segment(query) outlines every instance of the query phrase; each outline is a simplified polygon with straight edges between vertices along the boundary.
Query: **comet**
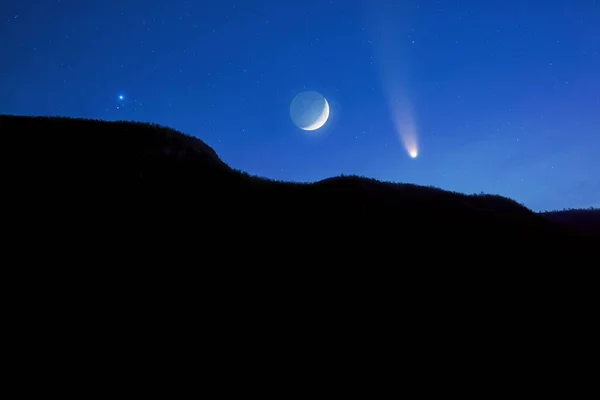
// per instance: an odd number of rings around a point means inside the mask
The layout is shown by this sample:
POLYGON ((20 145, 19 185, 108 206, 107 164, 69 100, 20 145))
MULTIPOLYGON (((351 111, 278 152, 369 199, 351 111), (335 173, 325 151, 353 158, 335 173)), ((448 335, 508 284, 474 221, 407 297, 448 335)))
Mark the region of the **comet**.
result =
POLYGON ((396 87, 396 90, 388 92, 388 103, 396 133, 405 150, 412 159, 417 158, 419 153, 417 135, 416 125, 414 121, 414 116, 411 105, 407 98, 401 95, 400 88, 396 87))
POLYGON ((376 57, 383 90, 397 137, 410 158, 415 159, 419 153, 417 127, 410 90, 410 65, 410 53, 407 48, 409 42, 401 40, 411 34, 406 28, 412 24, 408 19, 411 13, 402 2, 389 2, 385 0, 370 0, 366 3, 366 9, 370 24, 374 53, 376 57))

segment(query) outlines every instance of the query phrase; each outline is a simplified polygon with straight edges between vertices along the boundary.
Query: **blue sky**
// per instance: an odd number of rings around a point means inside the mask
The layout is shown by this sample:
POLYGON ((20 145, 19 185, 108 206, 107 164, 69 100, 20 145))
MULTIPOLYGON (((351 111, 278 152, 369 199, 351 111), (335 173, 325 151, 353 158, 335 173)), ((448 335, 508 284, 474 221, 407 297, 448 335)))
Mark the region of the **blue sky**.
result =
POLYGON ((167 125, 204 140, 231 166, 262 176, 285 180, 312 181, 343 173, 363 175, 385 180, 431 185, 467 193, 489 192, 510 197, 536 210, 600 206, 600 2, 591 0, 567 1, 370 1, 138 1, 24 0, 0 4, 0 113, 24 115, 53 115, 121 120, 149 121, 167 125), (289 105, 295 95, 308 89, 320 92, 331 105, 330 120, 314 135, 296 128, 289 117, 289 105), (397 96, 408 103, 420 152, 416 160, 409 157, 393 118, 397 96))

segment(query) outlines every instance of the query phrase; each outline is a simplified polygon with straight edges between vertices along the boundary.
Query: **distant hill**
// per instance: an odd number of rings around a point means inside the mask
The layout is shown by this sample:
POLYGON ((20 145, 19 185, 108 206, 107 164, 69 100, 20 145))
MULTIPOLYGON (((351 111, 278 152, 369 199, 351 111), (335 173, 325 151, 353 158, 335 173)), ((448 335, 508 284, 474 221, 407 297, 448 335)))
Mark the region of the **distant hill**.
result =
POLYGON ((243 248, 252 255, 261 250, 288 260, 286 253, 305 254, 342 261, 368 259, 374 262, 386 260, 392 255, 400 262, 405 258, 426 259, 442 254, 464 257, 473 260, 486 258, 481 252, 516 250, 552 251, 552 245, 579 246, 591 243, 595 229, 572 229, 553 214, 537 214, 512 200, 498 196, 461 194, 430 187, 391 183, 353 176, 341 176, 307 184, 274 181, 252 176, 227 166, 209 146, 200 140, 159 125, 60 118, 0 116, 0 127, 6 156, 10 161, 9 180, 19 195, 16 205, 30 210, 23 217, 33 223, 48 219, 66 226, 76 226, 84 232, 109 226, 113 237, 127 234, 153 243, 157 240, 204 247, 204 251, 216 251, 226 258, 242 255, 224 248, 243 248))
POLYGON ((559 224, 571 230, 598 237, 600 237, 600 209, 574 209, 570 210, 558 211, 540 213, 549 220, 559 224))

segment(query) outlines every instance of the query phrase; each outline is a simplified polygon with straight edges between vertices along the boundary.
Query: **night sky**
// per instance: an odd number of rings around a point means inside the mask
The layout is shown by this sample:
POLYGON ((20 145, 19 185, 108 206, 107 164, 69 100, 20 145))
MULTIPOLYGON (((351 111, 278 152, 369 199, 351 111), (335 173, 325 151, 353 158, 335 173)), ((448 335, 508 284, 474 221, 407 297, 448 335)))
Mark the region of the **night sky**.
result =
POLYGON ((353 0, 235 0, 204 1, 102 0, 10 0, 0 2, 0 114, 68 116, 112 120, 148 121, 166 125, 204 140, 231 166, 256 175, 282 180, 313 181, 340 174, 355 174, 391 181, 429 185, 466 193, 493 193, 513 198, 536 211, 569 208, 600 206, 600 0, 415 1, 353 0), (330 118, 322 128, 311 132, 298 129, 290 119, 290 104, 297 94, 307 90, 320 92, 330 105, 330 118), (411 145, 419 152, 415 159, 409 155, 411 145))

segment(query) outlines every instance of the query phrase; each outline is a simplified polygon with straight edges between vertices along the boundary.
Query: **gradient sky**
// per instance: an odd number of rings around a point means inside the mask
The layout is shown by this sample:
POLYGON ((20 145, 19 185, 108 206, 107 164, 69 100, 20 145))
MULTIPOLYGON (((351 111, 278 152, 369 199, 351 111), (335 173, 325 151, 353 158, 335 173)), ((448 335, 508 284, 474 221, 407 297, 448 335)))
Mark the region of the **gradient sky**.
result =
POLYGON ((216 150, 227 164, 257 175, 284 180, 313 181, 340 174, 358 174, 385 180, 423 184, 466 193, 486 192, 508 196, 535 210, 600 206, 600 0, 415 1, 349 0, 142 1, 138 0, 12 0, 0 2, 0 114, 47 115, 158 122, 200 138, 216 150), (321 92, 331 104, 331 118, 314 137, 295 127, 289 118, 289 106, 294 96, 305 89, 321 92), (413 160, 401 143, 394 120, 394 96, 408 104, 419 146, 419 156, 413 160))

